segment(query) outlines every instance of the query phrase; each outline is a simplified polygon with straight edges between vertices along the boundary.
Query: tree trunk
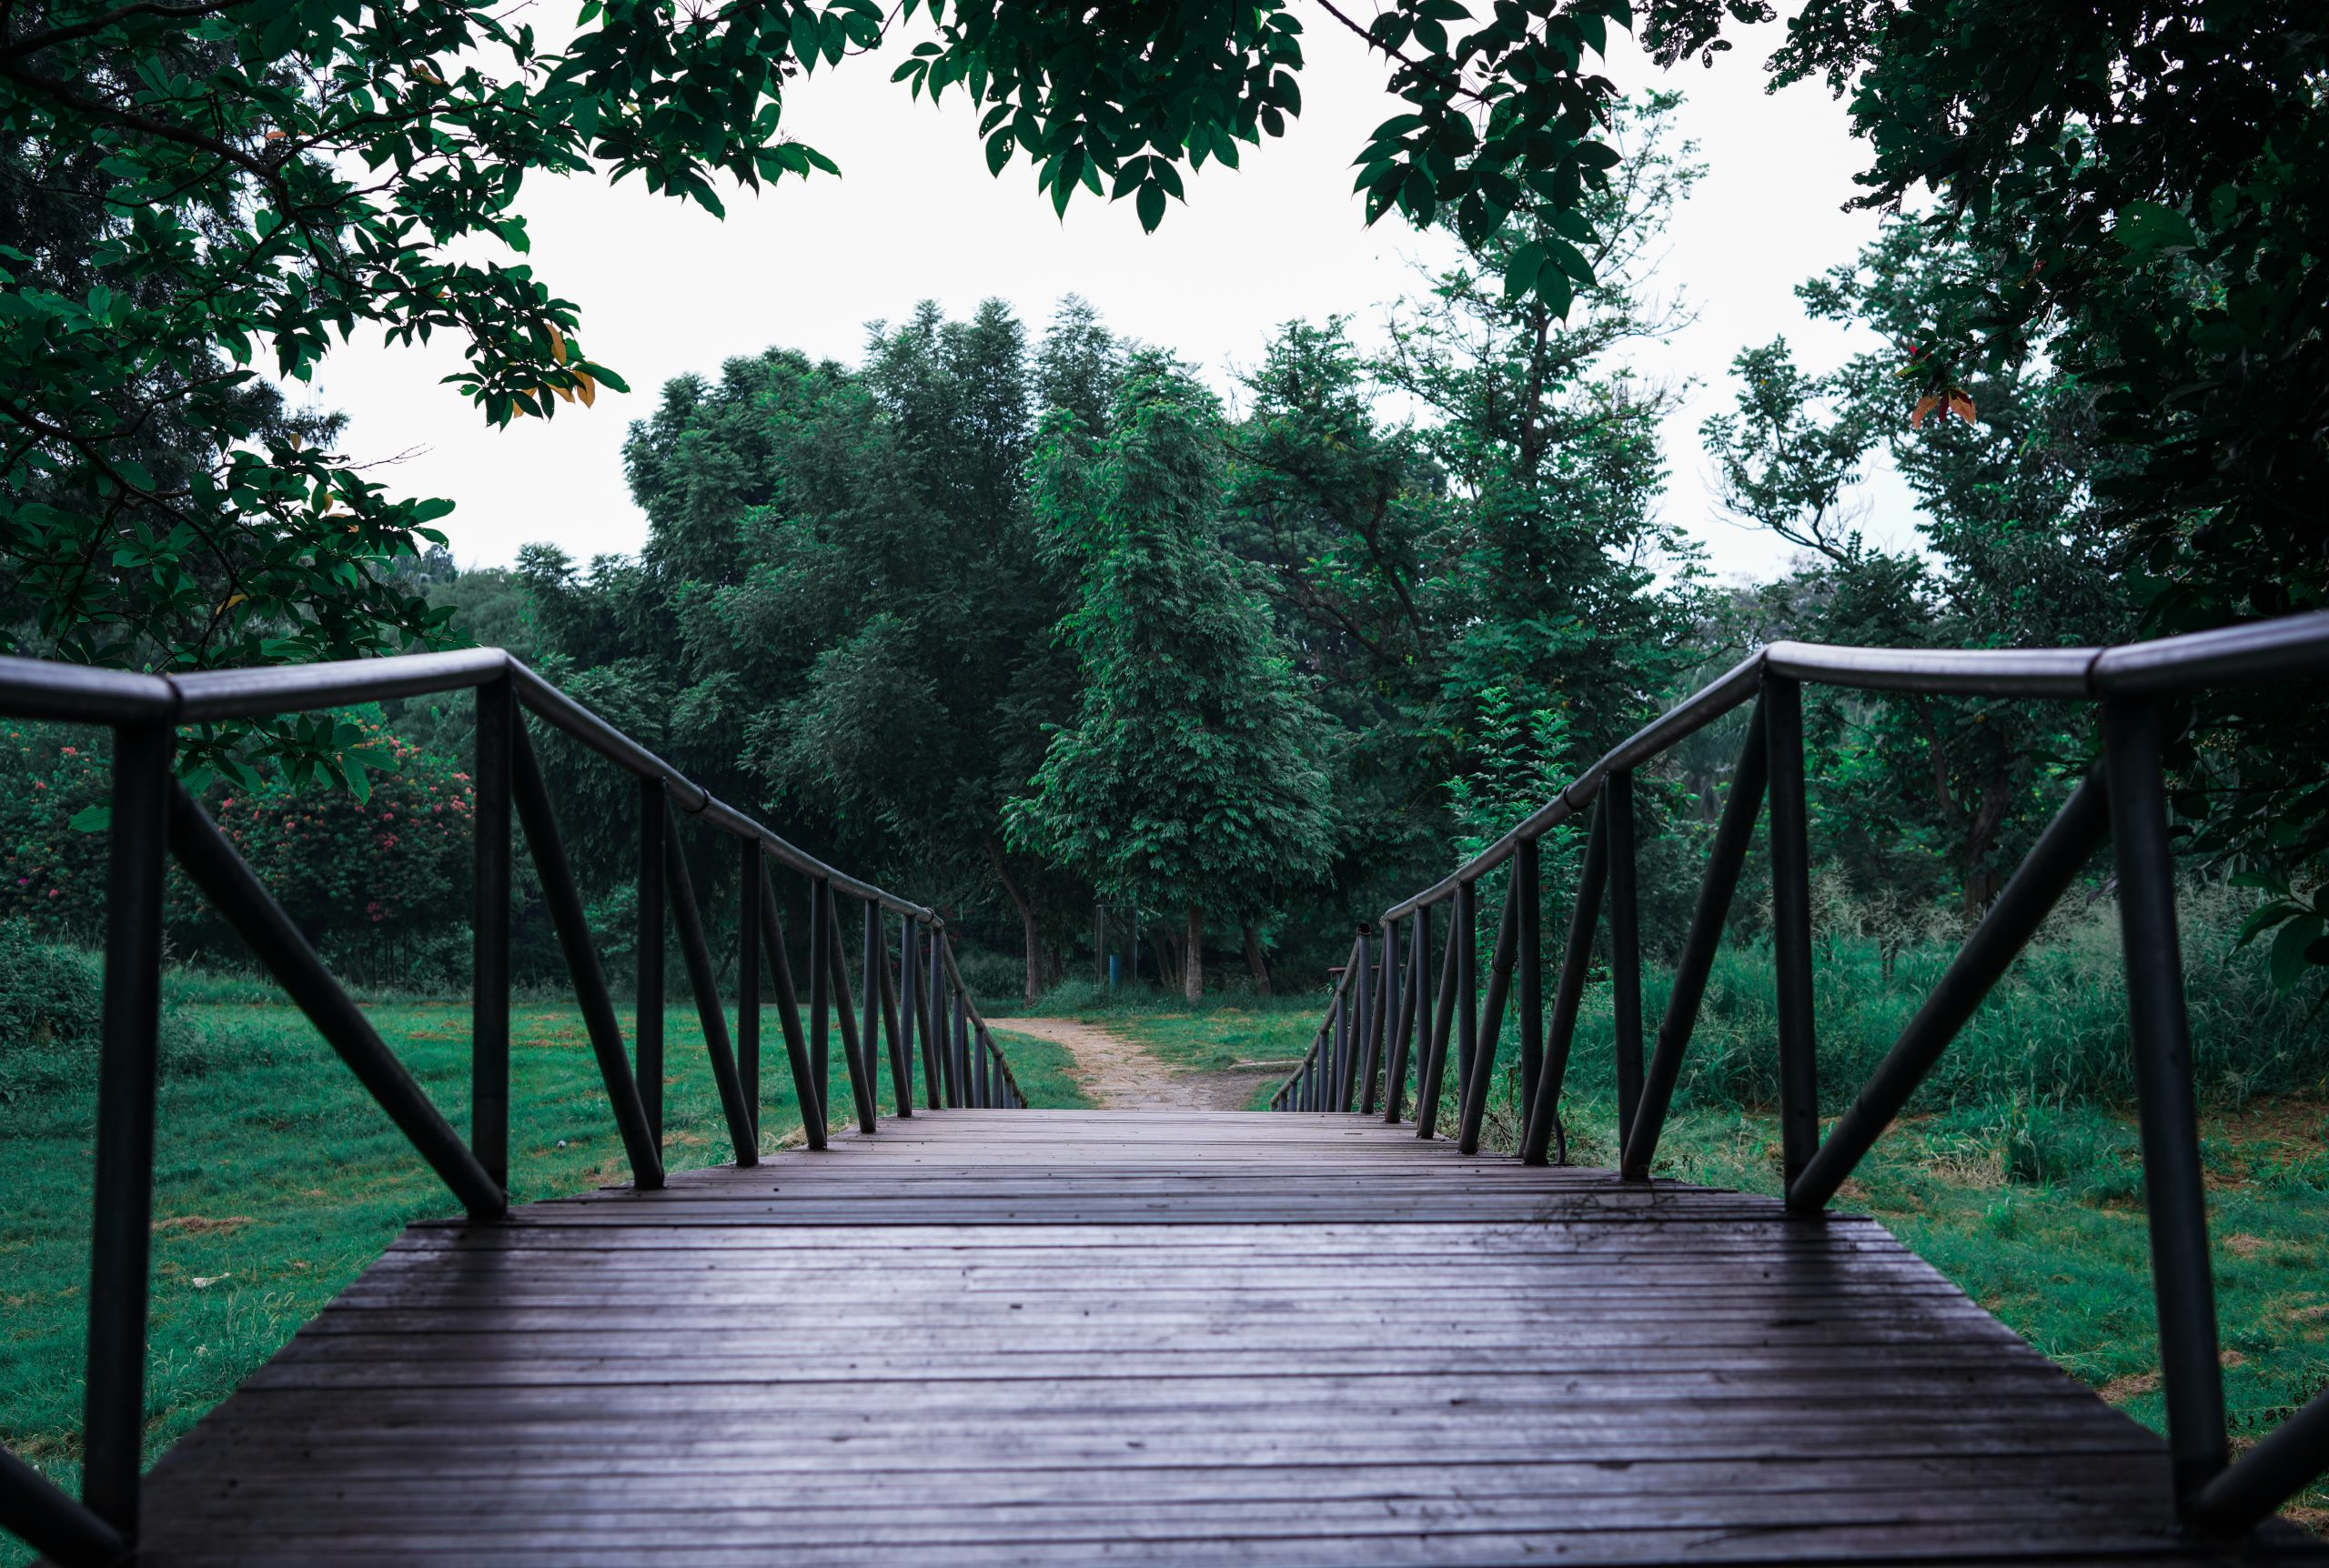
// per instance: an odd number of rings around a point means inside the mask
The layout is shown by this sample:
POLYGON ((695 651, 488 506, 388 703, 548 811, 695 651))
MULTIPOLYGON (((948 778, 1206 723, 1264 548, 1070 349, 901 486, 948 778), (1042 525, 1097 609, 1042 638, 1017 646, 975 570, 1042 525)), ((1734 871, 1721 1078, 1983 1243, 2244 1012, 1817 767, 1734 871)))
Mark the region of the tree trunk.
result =
POLYGON ((1170 989, 1179 983, 1180 970, 1175 942, 1167 933, 1151 928, 1146 939, 1151 942, 1156 962, 1157 980, 1161 987, 1170 989))
POLYGON ((1044 947, 1035 910, 1008 870, 1000 846, 991 836, 982 840, 998 880, 1022 918, 1024 951, 1023 999, 1032 1003, 1043 991, 1045 969, 1044 947))
POLYGON ((1184 964, 1184 993, 1185 1000, 1194 1003, 1201 1000, 1203 992, 1203 956, 1204 921, 1200 909, 1193 904, 1187 912, 1186 952, 1184 964))
POLYGON ((1243 928, 1245 956, 1259 993, 1265 998, 1274 995, 1271 975, 1257 928, 1248 921, 1243 928))

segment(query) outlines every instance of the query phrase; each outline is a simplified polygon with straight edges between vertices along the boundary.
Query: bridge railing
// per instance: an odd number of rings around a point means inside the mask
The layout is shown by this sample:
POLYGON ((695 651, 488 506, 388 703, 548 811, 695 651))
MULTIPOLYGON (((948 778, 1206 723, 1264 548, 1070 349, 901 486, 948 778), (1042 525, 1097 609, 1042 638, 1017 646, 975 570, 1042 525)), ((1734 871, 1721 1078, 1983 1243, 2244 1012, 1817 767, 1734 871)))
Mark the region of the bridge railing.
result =
POLYGON ((877 1042, 885 1041, 898 1117, 914 1114, 916 1041, 926 1106, 1020 1108, 1025 1100, 959 972, 949 928, 935 912, 828 865, 727 804, 500 649, 479 649, 286 668, 157 676, 0 658, 0 716, 106 725, 114 730, 82 1491, 77 1502, 18 1457, 0 1449, 0 1525, 66 1568, 125 1562, 134 1553, 143 1437, 166 863, 174 859, 477 1221, 497 1221, 508 1211, 512 809, 536 867, 636 1187, 661 1186, 665 919, 674 923, 737 1164, 757 1163, 763 980, 774 993, 788 1066, 810 1148, 825 1146, 831 1040, 835 1029, 860 1131, 876 1131, 877 1042), (177 727, 467 689, 476 691, 472 1105, 467 1141, 437 1109, 237 851, 172 771, 177 727), (527 726, 529 712, 638 778, 638 1014, 630 1059, 527 726), (692 817, 735 844, 740 896, 736 1034, 731 1040, 679 822, 692 817), (808 880, 810 973, 805 1008, 783 934, 771 862, 808 880), (853 981, 842 937, 842 900, 859 905, 862 966, 853 981))
POLYGON ((2181 1516, 2198 1532, 2242 1533, 2329 1469, 2329 1390, 2231 1464, 2162 761, 2163 704, 2195 693, 2329 670, 2329 612, 2112 648, 2026 650, 1889 649, 1772 643, 1622 742, 1493 845, 1359 930, 1311 1051, 1272 1099, 1273 1110, 1375 1113, 1379 1073, 1385 1119, 1399 1121, 1410 1044, 1415 1045, 1417 1135, 1436 1137, 1443 1078, 1453 1054, 1458 1150, 1477 1153, 1507 1004, 1516 1004, 1525 1162, 1565 1157, 1558 1101, 1605 903, 1622 1178, 1647 1180, 1759 814, 1769 798, 1780 1122, 1786 1207, 1807 1216, 1823 1210, 2106 839, 2114 851, 2171 1462, 2181 1516), (2099 705, 2103 753, 2061 809, 1847 1111, 1820 1137, 1800 692, 1807 684, 1908 693, 2091 701, 2099 705), (1632 781, 1636 769, 1750 700, 1754 709, 1651 1054, 1644 1060, 1632 781), (1548 1020, 1544 1004, 1539 843, 1548 831, 1590 810, 1591 822, 1548 1020), (1507 862, 1511 868, 1483 997, 1476 950, 1479 882, 1507 862), (1448 929, 1433 962, 1434 911, 1446 910, 1448 929))

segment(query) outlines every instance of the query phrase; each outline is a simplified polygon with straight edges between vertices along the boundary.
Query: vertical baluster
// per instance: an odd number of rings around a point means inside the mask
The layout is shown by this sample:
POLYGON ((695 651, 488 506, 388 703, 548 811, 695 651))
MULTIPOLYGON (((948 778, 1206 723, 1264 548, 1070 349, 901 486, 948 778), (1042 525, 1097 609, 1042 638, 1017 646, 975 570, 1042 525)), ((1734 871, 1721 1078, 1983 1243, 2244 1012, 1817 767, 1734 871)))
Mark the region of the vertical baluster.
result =
POLYGON ((145 1412, 165 860, 175 733, 167 724, 116 728, 108 841, 105 956, 85 1394, 82 1497, 88 1508, 128 1540, 136 1534, 145 1412))
POLYGON ((1390 930, 1386 927, 1379 942, 1365 925, 1357 930, 1357 940, 1367 951, 1367 984, 1360 992, 1357 1012, 1363 1041, 1357 1053, 1357 1114, 1374 1117, 1374 1081, 1384 1068, 1384 1015, 1390 1008, 1390 930))
POLYGON ((912 916, 901 917, 898 977, 900 1021, 902 1027, 902 1043, 909 1068, 909 1091, 902 1103, 911 1106, 918 1097, 911 1081, 917 1048, 923 1052, 921 1061, 925 1080, 928 1076, 927 1031, 923 1027, 919 996, 919 925, 912 916))
POLYGON ((1533 1105, 1543 1066, 1542 931, 1540 842, 1531 838, 1518 845, 1515 861, 1515 896, 1518 901, 1517 946, 1518 978, 1520 1105, 1524 1118, 1527 1108, 1533 1105))
POLYGON ((808 966, 810 972, 810 1010, 809 1030, 811 1073, 818 1088, 821 1108, 831 1106, 829 1017, 832 970, 825 958, 832 939, 829 928, 830 901, 825 879, 812 879, 809 889, 810 916, 808 966))
POLYGON ((740 839, 738 1004, 736 1051, 740 1081, 756 1146, 761 1121, 761 950, 762 945, 758 878, 761 852, 757 839, 740 839))
POLYGON ((1510 992, 1517 943, 1518 885, 1517 877, 1509 883, 1498 924, 1475 1050, 1475 1060, 1468 1081, 1468 1094, 1459 1107, 1458 1149, 1461 1153, 1473 1154, 1478 1151, 1487 1102, 1493 1085, 1496 1056, 1510 992))
POLYGON ((967 1107, 974 1104, 969 1076, 967 1010, 967 998, 949 977, 953 994, 951 1053, 958 1091, 958 1103, 967 1107))
POLYGON ((738 1166, 750 1167, 757 1163, 757 1141, 753 1117, 744 1099, 716 976, 689 867, 674 825, 666 819, 666 885, 712 1074, 738 1166))
POLYGON ((496 1185, 506 1191, 509 1182, 511 872, 511 726, 514 702, 510 679, 506 675, 477 688, 473 790, 472 1151, 496 1185))
POLYGON ((910 1002, 902 994, 911 984, 912 962, 909 949, 909 935, 913 925, 910 918, 902 917, 898 970, 892 974, 884 922, 876 924, 874 950, 878 953, 878 967, 885 1036, 888 1041, 897 1116, 910 1119, 914 1110, 912 1015, 910 1002))
POLYGON ((802 1022, 798 993, 786 947, 783 926, 764 859, 755 859, 763 948, 778 999, 780 1021, 807 1145, 812 1151, 825 1149, 827 1141, 827 1118, 822 1081, 815 1075, 802 1022))
POLYGON ((1767 677, 1761 701, 1768 748, 1769 839, 1772 866, 1780 1115, 1784 1183, 1790 1186, 1818 1151, 1818 1089, 1800 688, 1795 680, 1767 677))
MULTIPOLYGON (((861 924, 862 1007, 861 1032, 868 1085, 877 1088, 880 1055, 876 1048, 883 1020, 880 1005, 885 963, 882 925, 878 903, 870 899, 864 900, 861 924)), ((886 1040, 892 1065, 893 1092, 897 1090, 895 1062, 898 1044, 893 1029, 886 1040)))
POLYGON ((1372 975, 1374 958, 1370 930, 1362 924, 1356 934, 1355 960, 1356 966, 1354 980, 1356 989, 1345 1075, 1339 1092, 1336 1110, 1347 1113, 1352 1110, 1360 1078, 1372 1070, 1372 1062, 1367 1056, 1367 1042, 1372 1039, 1377 1000, 1372 975))
POLYGON ((1608 869, 1609 943, 1616 1059, 1615 1074, 1618 1105, 1618 1141, 1621 1146, 1629 1131, 1639 1103, 1643 1075, 1640 971, 1637 886, 1636 825, 1631 770, 1612 771, 1605 786, 1604 805, 1608 869))
POLYGON ((981 1028, 974 1030, 972 1047, 975 1063, 974 1079, 977 1105, 982 1109, 992 1109, 993 1104, 987 1040, 984 1030, 981 1028))
POLYGON ((665 910, 667 805, 662 781, 654 778, 639 780, 640 833, 637 897, 637 1008, 634 1029, 633 1073, 650 1135, 660 1153, 663 1130, 665 990, 665 910))
POLYGON ((2115 699, 2102 704, 2107 791, 2117 873, 2130 1022, 2137 1081, 2143 1171, 2171 1462, 2179 1510, 2188 1513, 2192 1498, 2226 1462, 2225 1413, 2180 943, 2176 926, 2157 707, 2146 699, 2115 699))
POLYGON ((1346 961, 1342 978, 1331 995, 1326 1055, 1322 1076, 1321 1110, 1337 1110, 1338 1093, 1347 1053, 1346 1044, 1349 1032, 1349 1003, 1351 988, 1355 978, 1350 963, 1346 961))
POLYGON ((1385 1121, 1395 1126, 1403 1117, 1408 1061, 1420 1029, 1427 1029, 1431 1011, 1428 958, 1431 941, 1429 907, 1416 909, 1408 918, 1410 952, 1404 986, 1405 1002, 1386 1076, 1385 1121))
POLYGON ((1460 880, 1455 893, 1455 913, 1450 939, 1457 952, 1455 980, 1456 1022, 1455 1054, 1457 1059, 1459 1120, 1461 1108, 1467 1102, 1479 1032, 1477 950, 1477 882, 1460 880))
POLYGON ((1436 1138, 1438 1107, 1444 1086, 1446 1059, 1457 1001, 1457 973, 1459 931, 1451 905, 1449 933, 1444 941, 1431 999, 1431 1024, 1425 1052, 1419 1063, 1417 1089, 1417 1137, 1426 1140, 1436 1138))
POLYGON ((1596 929, 1608 875, 1608 811, 1606 798, 1597 810, 1579 877, 1547 1041, 1544 1069, 1530 1103, 1521 1151, 1525 1164, 1546 1164, 1549 1153, 1565 1161, 1565 1141, 1561 1136, 1558 1103, 1584 986, 1589 971, 1596 929))
POLYGON ((831 975, 842 1059, 862 1134, 875 1132, 878 1114, 875 1101, 870 1042, 860 1040, 836 899, 829 880, 823 884, 829 940, 826 960, 831 975))
POLYGON ((949 1108, 960 1107, 961 1097, 946 1009, 948 993, 943 970, 942 943, 944 940, 943 929, 934 923, 928 937, 927 997, 931 1020, 930 1036, 937 1050, 938 1069, 933 1081, 942 1084, 943 1102, 949 1108))

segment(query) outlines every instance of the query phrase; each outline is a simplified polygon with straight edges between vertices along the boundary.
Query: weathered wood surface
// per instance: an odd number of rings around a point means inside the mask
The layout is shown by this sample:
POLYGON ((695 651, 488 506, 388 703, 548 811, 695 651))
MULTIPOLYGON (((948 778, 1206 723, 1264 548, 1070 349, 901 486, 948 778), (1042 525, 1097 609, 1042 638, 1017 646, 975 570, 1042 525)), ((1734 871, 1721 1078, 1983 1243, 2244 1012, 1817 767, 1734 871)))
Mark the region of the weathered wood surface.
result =
MULTIPOLYGON (((1139 1563, 1313 1565, 1560 1563, 2205 1560, 2171 1533, 2161 1445, 2052 1366, 1867 1219, 1786 1220, 1768 1200, 1457 1156, 1403 1130, 1339 1117, 944 1111, 761 1165, 683 1174, 652 1195, 615 1190, 528 1207, 505 1226, 418 1225, 156 1466, 147 1490, 148 1563, 610 1565, 1139 1563)), ((2311 1555, 2291 1538, 2250 1556, 2311 1555)))

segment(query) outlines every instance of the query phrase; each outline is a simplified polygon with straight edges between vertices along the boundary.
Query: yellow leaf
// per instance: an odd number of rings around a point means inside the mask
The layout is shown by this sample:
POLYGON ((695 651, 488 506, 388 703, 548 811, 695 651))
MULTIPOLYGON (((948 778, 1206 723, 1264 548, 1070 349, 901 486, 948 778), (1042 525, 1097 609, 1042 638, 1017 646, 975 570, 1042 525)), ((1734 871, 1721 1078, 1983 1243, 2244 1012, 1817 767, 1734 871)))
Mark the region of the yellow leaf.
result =
POLYGON ((299 449, 304 446, 303 438, 297 431, 288 434, 287 439, 289 446, 296 450, 299 449))
POLYGON ((1970 397, 1961 389, 1952 388, 1948 397, 1948 409, 1970 425, 1975 422, 1976 417, 1975 407, 1970 397))
POLYGON ((586 372, 577 372, 579 394, 582 404, 588 407, 595 405, 596 384, 594 378, 586 372))
POLYGON ((239 592, 232 595, 218 606, 217 613, 222 615, 247 599, 248 594, 239 592))
POLYGON ((567 346, 565 337, 558 326, 553 322, 549 327, 553 357, 557 363, 563 365, 567 359, 567 346))
POLYGON ((569 387, 559 387, 554 389, 561 399, 570 404, 574 403, 576 396, 574 389, 569 387))
POLYGON ((1926 417, 1940 404, 1940 398, 1928 395, 1920 398, 1911 416, 1911 429, 1919 429, 1926 417))
POLYGON ((267 141, 287 138, 287 133, 280 129, 274 129, 267 132, 263 139, 267 141))

